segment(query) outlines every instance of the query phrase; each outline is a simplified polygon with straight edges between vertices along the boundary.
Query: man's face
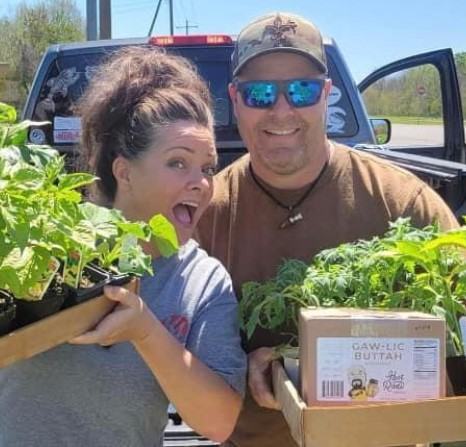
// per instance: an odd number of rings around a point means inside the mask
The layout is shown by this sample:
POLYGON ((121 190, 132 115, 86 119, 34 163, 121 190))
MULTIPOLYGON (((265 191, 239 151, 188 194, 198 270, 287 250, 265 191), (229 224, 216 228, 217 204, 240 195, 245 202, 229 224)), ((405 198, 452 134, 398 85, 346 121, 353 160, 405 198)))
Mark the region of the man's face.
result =
MULTIPOLYGON (((235 85, 230 85, 230 95, 232 99, 240 133, 251 155, 251 162, 256 173, 265 180, 275 184, 274 180, 286 176, 298 176, 304 172, 314 172, 319 169, 327 159, 326 120, 327 97, 332 83, 327 80, 319 102, 313 106, 296 108, 289 104, 284 95, 280 94, 277 102, 270 109, 257 109, 246 106, 235 85)), ((267 80, 282 80, 316 78, 325 78, 308 59, 298 54, 277 52, 256 57, 245 66, 238 77, 238 81, 267 80)))

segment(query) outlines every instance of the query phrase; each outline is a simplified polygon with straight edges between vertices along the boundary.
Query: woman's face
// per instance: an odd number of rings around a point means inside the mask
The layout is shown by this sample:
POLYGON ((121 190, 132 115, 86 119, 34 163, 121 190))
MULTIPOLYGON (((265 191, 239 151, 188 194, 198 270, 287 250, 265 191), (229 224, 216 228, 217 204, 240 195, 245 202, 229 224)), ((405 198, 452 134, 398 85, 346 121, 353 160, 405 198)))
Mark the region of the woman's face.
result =
POLYGON ((113 170, 117 183, 117 192, 114 206, 122 210, 127 219, 148 221, 154 214, 161 213, 171 221, 176 229, 180 244, 184 244, 191 236, 202 214, 208 205, 213 193, 213 184, 212 177, 215 173, 217 158, 213 134, 209 129, 190 121, 179 121, 164 128, 158 132, 157 140, 151 148, 135 160, 129 160, 119 157, 114 161, 113 170))

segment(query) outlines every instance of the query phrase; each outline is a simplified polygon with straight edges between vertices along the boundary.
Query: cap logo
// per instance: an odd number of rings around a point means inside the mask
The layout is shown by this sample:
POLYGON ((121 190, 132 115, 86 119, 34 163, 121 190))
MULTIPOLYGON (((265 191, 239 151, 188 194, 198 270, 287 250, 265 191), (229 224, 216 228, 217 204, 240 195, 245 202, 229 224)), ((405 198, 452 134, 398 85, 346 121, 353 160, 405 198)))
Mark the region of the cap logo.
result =
POLYGON ((273 43, 274 47, 287 46, 287 38, 286 34, 293 33, 291 34, 296 34, 297 23, 289 19, 286 23, 283 22, 281 17, 278 14, 272 25, 267 25, 264 30, 262 37, 262 41, 269 37, 273 43))
POLYGON ((289 19, 286 23, 283 23, 282 19, 278 14, 272 25, 267 25, 262 33, 261 39, 254 39, 247 42, 239 51, 239 58, 243 57, 244 54, 248 52, 253 48, 257 46, 262 45, 265 40, 269 39, 272 43, 273 47, 288 46, 288 40, 286 36, 289 33, 296 34, 297 23, 289 19))

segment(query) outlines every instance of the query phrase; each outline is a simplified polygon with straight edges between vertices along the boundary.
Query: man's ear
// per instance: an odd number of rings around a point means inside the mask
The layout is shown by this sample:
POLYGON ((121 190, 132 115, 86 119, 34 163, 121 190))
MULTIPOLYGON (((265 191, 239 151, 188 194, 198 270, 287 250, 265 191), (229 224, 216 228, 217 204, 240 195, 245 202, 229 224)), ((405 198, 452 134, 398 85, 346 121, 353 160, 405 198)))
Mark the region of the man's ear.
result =
POLYGON ((327 100, 332 88, 332 80, 329 78, 328 77, 325 81, 324 90, 325 99, 327 100))
POLYGON ((130 161, 122 156, 117 156, 112 164, 112 172, 115 178, 117 185, 117 187, 123 190, 128 190, 131 188, 130 167, 130 161))
POLYGON ((228 90, 229 96, 233 106, 233 111, 235 115, 236 118, 237 116, 237 100, 238 102, 237 95, 237 89, 234 83, 229 83, 228 88, 228 90))

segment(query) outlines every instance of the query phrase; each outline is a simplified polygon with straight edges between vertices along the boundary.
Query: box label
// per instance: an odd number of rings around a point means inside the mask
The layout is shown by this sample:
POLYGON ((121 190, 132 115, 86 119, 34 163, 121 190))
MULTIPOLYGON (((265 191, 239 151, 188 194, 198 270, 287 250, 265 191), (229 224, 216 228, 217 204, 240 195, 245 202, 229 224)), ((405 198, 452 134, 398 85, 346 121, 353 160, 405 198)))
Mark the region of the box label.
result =
POLYGON ((440 397, 440 340, 435 338, 389 338, 367 337, 318 337, 317 342, 317 379, 316 388, 318 401, 333 401, 348 402, 356 400, 375 401, 403 401, 434 398, 440 397))

